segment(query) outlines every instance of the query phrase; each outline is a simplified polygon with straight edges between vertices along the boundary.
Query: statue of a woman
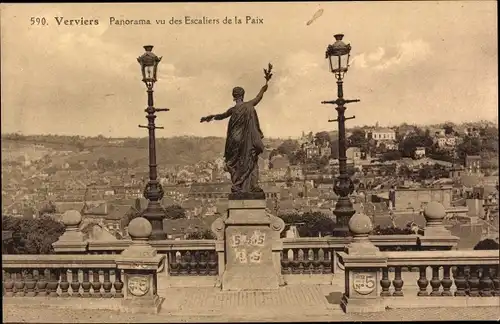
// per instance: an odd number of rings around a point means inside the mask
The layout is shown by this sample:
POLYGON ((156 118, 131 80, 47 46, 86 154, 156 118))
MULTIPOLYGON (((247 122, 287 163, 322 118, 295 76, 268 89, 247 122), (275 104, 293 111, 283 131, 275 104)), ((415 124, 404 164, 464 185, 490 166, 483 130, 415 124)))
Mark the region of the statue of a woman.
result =
POLYGON ((258 157, 264 151, 263 134, 260 127, 259 120, 255 107, 262 99, 264 94, 268 88, 268 82, 272 76, 271 71, 272 66, 269 64, 269 70, 264 70, 265 73, 266 83, 261 89, 256 97, 251 100, 244 102, 244 96, 245 92, 243 88, 237 86, 233 89, 232 94, 235 105, 222 114, 211 115, 201 118, 200 122, 209 122, 213 120, 221 120, 229 118, 224 156, 226 169, 231 175, 232 186, 231 190, 233 194, 250 193, 263 193, 263 191, 258 185, 258 157))

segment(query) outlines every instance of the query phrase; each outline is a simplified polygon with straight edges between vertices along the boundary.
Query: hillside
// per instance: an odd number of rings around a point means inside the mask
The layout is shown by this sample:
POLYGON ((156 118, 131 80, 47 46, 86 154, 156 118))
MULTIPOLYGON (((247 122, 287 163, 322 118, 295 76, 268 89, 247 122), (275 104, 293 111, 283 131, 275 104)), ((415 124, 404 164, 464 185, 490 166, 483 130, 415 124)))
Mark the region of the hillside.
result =
MULTIPOLYGON (((119 139, 107 138, 89 138, 62 136, 19 136, 15 138, 8 136, 2 135, 2 161, 13 160, 25 155, 33 159, 38 159, 50 152, 55 153, 65 151, 69 153, 64 156, 56 156, 51 159, 57 163, 85 161, 92 163, 103 157, 117 161, 125 159, 130 163, 148 164, 148 138, 123 138, 119 139)), ((200 161, 213 160, 223 155, 225 139, 218 137, 184 137, 160 138, 156 140, 157 156, 158 163, 162 165, 187 164, 194 164, 200 161)), ((276 148, 283 141, 278 139, 265 139, 265 144, 271 148, 276 148)))

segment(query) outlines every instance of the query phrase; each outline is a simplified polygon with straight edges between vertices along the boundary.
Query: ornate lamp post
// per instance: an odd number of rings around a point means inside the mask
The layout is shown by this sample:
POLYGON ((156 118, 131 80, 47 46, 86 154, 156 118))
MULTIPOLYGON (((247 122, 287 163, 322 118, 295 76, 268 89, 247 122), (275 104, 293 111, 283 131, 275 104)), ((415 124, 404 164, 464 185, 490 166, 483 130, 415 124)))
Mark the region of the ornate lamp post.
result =
POLYGON ((345 104, 361 101, 358 99, 352 100, 344 99, 343 92, 343 79, 346 72, 348 72, 351 47, 350 44, 346 44, 342 41, 344 34, 334 34, 335 40, 334 44, 328 45, 326 52, 326 57, 329 61, 329 69, 335 76, 337 80, 337 99, 330 101, 323 101, 322 104, 335 104, 338 115, 337 119, 333 120, 329 120, 329 122, 338 121, 339 139, 339 175, 334 181, 334 191, 338 198, 334 211, 338 226, 336 236, 347 236, 349 233, 348 223, 355 211, 349 197, 352 193, 354 189, 354 185, 347 172, 346 141, 345 121, 356 117, 354 116, 345 118, 345 104))
POLYGON ((147 108, 145 109, 148 126, 139 125, 140 128, 147 128, 149 137, 149 180, 144 190, 143 195, 148 201, 148 207, 140 214, 152 224, 152 232, 149 238, 151 240, 159 240, 166 239, 166 234, 163 230, 163 226, 162 222, 165 212, 160 202, 164 194, 161 184, 157 181, 157 167, 156 156, 155 133, 155 129, 164 129, 155 125, 156 112, 165 111, 170 111, 166 108, 154 108, 153 91, 154 84, 157 80, 157 68, 162 57, 158 57, 152 52, 153 46, 148 44, 144 48, 146 52, 137 59, 141 67, 142 79, 147 88, 148 100, 147 108))

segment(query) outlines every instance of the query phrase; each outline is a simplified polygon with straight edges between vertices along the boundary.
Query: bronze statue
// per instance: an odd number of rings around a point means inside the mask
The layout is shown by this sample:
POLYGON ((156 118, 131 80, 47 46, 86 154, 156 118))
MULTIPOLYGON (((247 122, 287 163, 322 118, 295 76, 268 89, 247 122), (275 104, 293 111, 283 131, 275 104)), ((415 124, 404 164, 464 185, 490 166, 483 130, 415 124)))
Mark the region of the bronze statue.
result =
POLYGON ((264 69, 266 83, 255 98, 249 101, 244 101, 245 90, 240 87, 235 87, 232 92, 233 98, 235 105, 223 113, 219 114, 206 116, 201 118, 200 122, 209 122, 213 120, 222 120, 230 117, 228 125, 224 156, 225 160, 225 168, 231 175, 232 186, 231 190, 232 194, 230 198, 238 199, 238 197, 245 198, 256 198, 260 199, 265 197, 263 191, 258 185, 258 156, 264 151, 263 136, 255 107, 262 99, 264 94, 268 88, 268 83, 272 76, 272 66, 269 62, 268 69, 264 69))

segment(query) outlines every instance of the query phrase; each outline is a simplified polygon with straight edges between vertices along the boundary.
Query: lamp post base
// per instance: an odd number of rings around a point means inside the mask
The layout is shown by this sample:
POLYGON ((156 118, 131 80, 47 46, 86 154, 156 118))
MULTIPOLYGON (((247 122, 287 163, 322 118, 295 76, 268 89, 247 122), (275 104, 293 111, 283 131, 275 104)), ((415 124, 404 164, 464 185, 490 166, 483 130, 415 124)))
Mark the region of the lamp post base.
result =
POLYGON ((152 226, 152 232, 148 240, 163 240, 167 239, 167 236, 163 229, 163 220, 165 217, 165 212, 161 205, 158 201, 153 201, 149 200, 147 208, 143 211, 142 216, 150 222, 152 226))
POLYGON ((336 223, 337 225, 332 234, 336 237, 345 237, 350 236, 350 232, 348 226, 350 218, 356 213, 351 202, 348 197, 340 197, 337 202, 335 208, 333 212, 336 217, 336 223))

